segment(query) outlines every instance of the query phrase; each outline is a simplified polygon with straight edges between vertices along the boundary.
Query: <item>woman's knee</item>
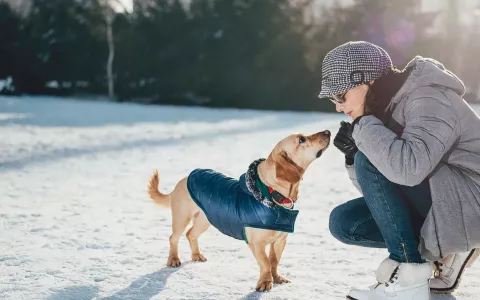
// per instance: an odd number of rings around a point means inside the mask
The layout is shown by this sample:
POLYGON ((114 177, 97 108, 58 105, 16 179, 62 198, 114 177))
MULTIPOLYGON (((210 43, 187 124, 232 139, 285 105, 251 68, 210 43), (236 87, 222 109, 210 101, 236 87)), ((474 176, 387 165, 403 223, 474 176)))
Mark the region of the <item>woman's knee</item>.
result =
POLYGON ((348 225, 350 223, 349 220, 350 210, 348 206, 348 202, 338 206, 334 208, 330 214, 329 221, 329 229, 332 235, 338 240, 342 242, 347 243, 351 238, 350 233, 350 229, 348 225))
POLYGON ((361 185, 363 181, 364 182, 370 182, 369 178, 372 176, 376 176, 377 175, 379 171, 377 169, 370 161, 366 156, 366 155, 359 151, 358 151, 355 156, 354 163, 355 175, 356 173, 357 180, 361 185))

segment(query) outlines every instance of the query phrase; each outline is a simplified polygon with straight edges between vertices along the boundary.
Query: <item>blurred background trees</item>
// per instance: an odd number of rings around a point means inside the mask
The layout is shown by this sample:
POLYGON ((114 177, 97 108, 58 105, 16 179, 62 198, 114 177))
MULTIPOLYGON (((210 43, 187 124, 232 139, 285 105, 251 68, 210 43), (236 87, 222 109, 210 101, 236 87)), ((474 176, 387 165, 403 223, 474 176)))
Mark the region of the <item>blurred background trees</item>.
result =
POLYGON ((480 4, 467 0, 441 0, 444 5, 436 9, 425 9, 425 1, 405 0, 399 1, 365 0, 336 1, 302 0, 134 0, 129 11, 122 7, 120 0, 0 0, 0 78, 12 78, 16 93, 68 95, 106 95, 117 101, 133 101, 147 103, 266 109, 312 110, 332 110, 332 105, 317 98, 320 88, 322 59, 329 50, 349 40, 366 40, 382 46, 390 53, 395 64, 402 68, 415 54, 438 59, 461 77, 468 89, 467 101, 475 101, 480 94, 480 59, 476 56, 480 51, 480 4), (112 60, 112 45, 115 53, 112 60))

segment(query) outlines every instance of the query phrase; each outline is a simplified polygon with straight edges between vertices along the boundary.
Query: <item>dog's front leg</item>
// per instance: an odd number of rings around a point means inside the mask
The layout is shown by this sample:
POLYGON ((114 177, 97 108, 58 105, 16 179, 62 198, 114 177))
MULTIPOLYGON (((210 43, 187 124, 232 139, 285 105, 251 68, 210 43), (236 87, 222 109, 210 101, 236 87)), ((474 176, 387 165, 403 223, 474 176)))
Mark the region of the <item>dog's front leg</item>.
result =
POLYGON ((266 243, 262 242, 250 243, 250 248, 252 252, 255 257, 260 268, 260 277, 257 283, 256 290, 260 292, 271 290, 272 286, 273 286, 272 281, 271 265, 265 250, 266 243))
POLYGON ((285 283, 290 283, 291 281, 278 274, 278 265, 285 247, 286 245, 286 240, 287 234, 286 234, 280 238, 273 243, 270 247, 270 251, 269 258, 271 266, 271 272, 273 277, 274 283, 278 284, 285 283))

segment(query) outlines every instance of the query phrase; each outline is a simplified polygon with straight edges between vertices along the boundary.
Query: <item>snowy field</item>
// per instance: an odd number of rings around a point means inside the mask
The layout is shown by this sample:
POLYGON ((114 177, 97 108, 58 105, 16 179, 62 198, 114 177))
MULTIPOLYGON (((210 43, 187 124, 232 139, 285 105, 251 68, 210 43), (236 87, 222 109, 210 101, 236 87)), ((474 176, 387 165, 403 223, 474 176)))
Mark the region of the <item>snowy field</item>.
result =
MULTIPOLYGON (((278 270, 293 282, 285 285, 276 285, 268 294, 254 292, 258 274, 257 264, 245 243, 222 235, 213 226, 200 238, 200 246, 208 260, 205 264, 191 262, 189 244, 184 237, 180 243, 181 268, 176 269, 166 268, 170 230, 170 212, 155 205, 147 198, 146 184, 154 169, 160 170, 161 192, 170 192, 177 181, 197 167, 213 168, 232 177, 239 177, 253 160, 267 156, 278 140, 293 132, 314 133, 328 128, 335 134, 344 115, 338 114, 270 112, 132 105, 42 97, 0 97, 0 299, 16 300, 27 299, 67 300, 74 299, 343 299, 351 286, 365 287, 374 283, 374 270, 387 254, 385 250, 361 248, 342 244, 334 239, 328 231, 328 215, 335 206, 360 195, 351 184, 343 167, 343 155, 332 146, 307 171, 300 189, 299 211, 295 233, 290 235, 278 270)), ((466 270, 460 289, 452 296, 433 296, 432 299, 480 299, 480 262, 466 270)))

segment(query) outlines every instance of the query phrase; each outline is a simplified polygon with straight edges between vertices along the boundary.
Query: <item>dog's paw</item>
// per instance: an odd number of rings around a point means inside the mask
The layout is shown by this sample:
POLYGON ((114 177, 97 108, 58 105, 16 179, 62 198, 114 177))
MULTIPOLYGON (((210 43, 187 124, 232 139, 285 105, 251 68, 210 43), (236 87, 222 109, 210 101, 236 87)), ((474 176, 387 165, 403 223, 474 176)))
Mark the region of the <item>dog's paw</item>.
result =
POLYGON ((192 254, 192 260, 195 261, 203 262, 207 261, 206 257, 199 253, 197 254, 192 254))
POLYGON ((280 275, 276 275, 278 276, 274 276, 273 279, 275 284, 291 283, 291 281, 284 277, 280 275))
POLYGON ((180 267, 181 263, 180 259, 177 257, 169 257, 167 262, 167 266, 169 267, 173 267, 175 268, 180 267))
POLYGON ((268 291, 272 289, 273 285, 272 281, 259 281, 256 288, 256 291, 261 292, 263 292, 268 291))

